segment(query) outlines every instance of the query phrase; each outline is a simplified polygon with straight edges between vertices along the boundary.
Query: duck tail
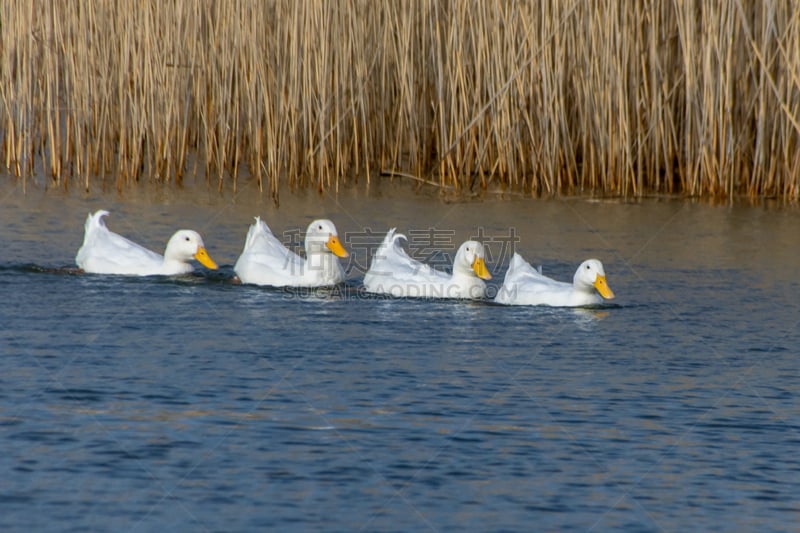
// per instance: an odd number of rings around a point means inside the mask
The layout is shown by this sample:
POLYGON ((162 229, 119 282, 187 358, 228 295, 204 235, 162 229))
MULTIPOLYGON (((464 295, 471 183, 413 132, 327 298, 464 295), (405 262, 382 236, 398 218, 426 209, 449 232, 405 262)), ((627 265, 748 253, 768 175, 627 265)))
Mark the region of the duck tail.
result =
POLYGON ((94 213, 89 213, 86 219, 84 227, 85 229, 84 233, 83 246, 85 246, 93 242, 98 236, 98 231, 107 231, 103 218, 105 216, 109 214, 109 212, 105 210, 99 210, 94 213))
POLYGON ((272 233, 266 223, 258 216, 255 217, 255 223, 249 227, 245 242, 244 250, 249 249, 254 243, 257 238, 262 234, 272 235, 272 233))
POLYGON ((267 234, 272 235, 272 232, 268 225, 261 218, 257 216, 255 219, 256 223, 253 225, 256 227, 262 232, 266 233, 267 234))
POLYGON ((262 223, 259 217, 255 217, 255 223, 249 226, 245 241, 244 250, 249 249, 252 245, 255 238, 259 231, 259 227, 262 223))
POLYGON ((397 242, 401 239, 406 239, 405 235, 396 233, 396 228, 390 228, 380 245, 375 251, 373 255, 373 267, 378 262, 386 258, 393 253, 394 248, 402 249, 401 245, 397 242))
POLYGON ((522 257, 519 253, 515 252, 514 253, 509 263, 508 272, 507 270, 507 275, 512 273, 516 270, 523 264, 526 263, 522 257))
POLYGON ((87 217, 85 224, 85 231, 88 233, 92 228, 99 227, 105 227, 105 224, 102 218, 110 214, 108 210, 97 210, 94 214, 90 213, 87 217))
POLYGON ((388 244, 388 243, 395 244, 398 240, 402 239, 408 241, 407 237, 401 233, 396 233, 396 228, 391 228, 387 233, 386 238, 385 236, 384 242, 388 244))

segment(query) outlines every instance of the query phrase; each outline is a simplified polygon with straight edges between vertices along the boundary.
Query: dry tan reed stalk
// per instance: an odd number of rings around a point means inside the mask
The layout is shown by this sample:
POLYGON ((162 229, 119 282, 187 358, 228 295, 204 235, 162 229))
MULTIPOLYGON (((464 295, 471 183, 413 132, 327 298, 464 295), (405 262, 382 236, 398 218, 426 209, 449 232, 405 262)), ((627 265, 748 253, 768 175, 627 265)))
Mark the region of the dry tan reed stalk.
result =
POLYGON ((238 189, 240 177, 248 175, 277 201, 280 187, 335 190, 343 183, 377 175, 414 176, 415 183, 436 183, 442 190, 468 192, 499 188, 523 191, 531 195, 590 194, 637 196, 657 192, 726 197, 740 195, 800 200, 800 0, 646 0, 635 2, 568 0, 557 2, 489 0, 478 2, 455 0, 229 1, 181 0, 177 2, 72 0, 36 7, 30 2, 0 3, 0 150, 4 169, 26 183, 30 175, 46 175, 48 186, 91 188, 94 182, 109 179, 120 188, 135 181, 181 182, 187 172, 205 175, 216 187, 238 189))

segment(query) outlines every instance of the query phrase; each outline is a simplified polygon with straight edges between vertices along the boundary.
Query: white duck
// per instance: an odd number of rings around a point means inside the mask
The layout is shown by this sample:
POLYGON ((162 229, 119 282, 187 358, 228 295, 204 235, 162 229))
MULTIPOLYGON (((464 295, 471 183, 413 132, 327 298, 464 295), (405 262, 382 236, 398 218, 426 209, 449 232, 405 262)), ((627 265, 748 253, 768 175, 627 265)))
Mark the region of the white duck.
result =
POLYGON ((163 256, 147 249, 108 229, 103 219, 110 212, 103 210, 99 210, 93 214, 89 214, 85 223, 84 241, 76 256, 76 262, 79 268, 88 273, 147 276, 152 275, 177 275, 189 273, 194 269, 189 261, 194 258, 210 269, 218 269, 217 265, 208 255, 201 237, 197 232, 190 230, 179 230, 169 239, 163 256))
POLYGON ((483 280, 492 279, 484 260, 484 246, 476 241, 465 241, 457 251, 453 264, 453 273, 449 274, 435 269, 409 257, 400 244, 400 239, 406 239, 404 235, 395 233, 394 227, 387 234, 374 256, 370 267, 364 278, 364 285, 367 292, 404 297, 479 299, 486 296, 486 286, 483 280))
POLYGON ((560 282, 545 276, 525 261, 519 254, 515 253, 512 258, 502 286, 495 297, 495 302, 510 305, 543 305, 559 307, 574 307, 596 305, 607 299, 613 299, 615 295, 608 286, 603 266, 599 260, 591 259, 584 261, 578 268, 574 276, 573 283, 560 282))
POLYGON ((257 216, 256 222, 249 228, 243 251, 233 268, 242 283, 280 287, 321 287, 335 285, 345 280, 345 273, 337 258, 349 256, 339 239, 335 225, 330 220, 322 219, 314 221, 308 226, 305 239, 305 259, 288 249, 280 240, 275 237, 267 225, 257 216))

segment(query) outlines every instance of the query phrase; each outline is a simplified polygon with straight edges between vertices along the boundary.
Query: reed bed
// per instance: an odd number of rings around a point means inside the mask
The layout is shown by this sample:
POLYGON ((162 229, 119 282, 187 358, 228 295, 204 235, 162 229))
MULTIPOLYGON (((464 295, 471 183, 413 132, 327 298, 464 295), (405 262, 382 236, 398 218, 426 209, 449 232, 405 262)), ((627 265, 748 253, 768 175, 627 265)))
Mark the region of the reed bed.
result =
POLYGON ((241 176, 251 176, 276 199, 281 185, 329 190, 352 181, 399 175, 460 192, 509 189, 536 195, 587 194, 632 196, 659 193, 728 197, 739 195, 797 200, 800 186, 800 1, 688 0, 599 1, 457 0, 223 1, 59 0, 52 2, 3 1, 0 9, 0 154, 6 171, 23 179, 35 173, 46 174, 52 186, 82 186, 112 180, 118 187, 141 180, 180 183, 188 171, 235 189, 241 176))

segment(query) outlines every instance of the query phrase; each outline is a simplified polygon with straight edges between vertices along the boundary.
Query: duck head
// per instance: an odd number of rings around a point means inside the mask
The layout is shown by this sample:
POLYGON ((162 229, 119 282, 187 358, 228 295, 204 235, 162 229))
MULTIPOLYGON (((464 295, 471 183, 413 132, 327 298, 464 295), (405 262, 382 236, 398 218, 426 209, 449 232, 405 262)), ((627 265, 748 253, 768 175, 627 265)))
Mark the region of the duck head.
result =
POLYGON ((473 274, 484 280, 488 280, 492 278, 485 264, 485 255, 484 246, 480 243, 476 241, 465 241, 459 248, 454 259, 453 270, 455 272, 473 274))
POLYGON ((164 255, 165 261, 175 261, 186 263, 192 259, 195 259, 208 268, 214 270, 218 268, 217 264, 211 259, 205 248, 202 238, 197 232, 190 230, 179 230, 169 239, 164 255))
POLYGON ((615 295, 608 285, 602 263, 598 260, 594 259, 585 260, 578 268, 573 279, 573 285, 577 288, 590 291, 594 288, 604 299, 613 299, 615 295))
POLYGON ((350 255, 343 246, 340 240, 335 226, 332 221, 325 219, 320 219, 314 221, 308 226, 305 239, 305 248, 307 257, 317 254, 330 252, 339 257, 344 258, 350 255))

